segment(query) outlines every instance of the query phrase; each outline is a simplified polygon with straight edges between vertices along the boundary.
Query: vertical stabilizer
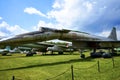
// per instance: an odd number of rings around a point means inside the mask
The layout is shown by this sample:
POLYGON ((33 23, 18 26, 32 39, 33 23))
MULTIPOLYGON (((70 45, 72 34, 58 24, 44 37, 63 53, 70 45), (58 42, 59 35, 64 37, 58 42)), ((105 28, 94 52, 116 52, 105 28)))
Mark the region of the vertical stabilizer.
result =
POLYGON ((116 28, 114 26, 109 36, 107 37, 114 40, 117 40, 116 28))
POLYGON ((6 46, 6 48, 5 49, 9 51, 10 49, 11 51, 10 46, 6 46))

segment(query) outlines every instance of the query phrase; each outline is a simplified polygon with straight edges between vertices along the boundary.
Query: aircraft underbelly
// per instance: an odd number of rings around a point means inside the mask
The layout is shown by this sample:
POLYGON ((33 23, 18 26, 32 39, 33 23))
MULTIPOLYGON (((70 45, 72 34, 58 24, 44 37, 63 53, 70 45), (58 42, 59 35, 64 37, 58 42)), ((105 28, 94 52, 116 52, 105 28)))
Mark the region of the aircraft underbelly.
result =
POLYGON ((88 47, 87 43, 81 42, 73 42, 72 45, 77 48, 87 48, 88 47))
POLYGON ((99 44, 101 48, 102 47, 120 47, 120 43, 114 42, 103 42, 99 44))
POLYGON ((115 47, 113 48, 120 47, 120 43, 118 42, 86 42, 82 41, 84 42, 74 42, 72 43, 74 47, 81 48, 112 48, 115 47))

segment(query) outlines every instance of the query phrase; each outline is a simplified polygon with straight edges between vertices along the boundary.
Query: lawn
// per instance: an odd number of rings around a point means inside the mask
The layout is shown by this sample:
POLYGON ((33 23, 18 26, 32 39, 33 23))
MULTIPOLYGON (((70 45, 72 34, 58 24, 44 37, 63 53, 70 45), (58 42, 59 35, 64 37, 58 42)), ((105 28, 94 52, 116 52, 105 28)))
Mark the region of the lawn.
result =
MULTIPOLYGON (((12 76, 15 76, 15 80, 72 80, 71 71, 71 65, 73 65, 73 70, 74 80, 120 80, 120 56, 118 56, 114 57, 114 59, 115 65, 113 69, 113 67, 112 58, 107 59, 101 58, 91 59, 93 58, 87 57, 86 59, 82 59, 79 57, 79 53, 75 52, 74 54, 70 55, 66 53, 65 55, 35 55, 31 57, 26 57, 25 54, 12 54, 12 56, 1 56, 0 54, 0 80, 12 80, 12 76), (100 69, 100 73, 98 70, 98 62, 99 60, 100 69)), ((85 53, 88 54, 88 52, 85 53)))

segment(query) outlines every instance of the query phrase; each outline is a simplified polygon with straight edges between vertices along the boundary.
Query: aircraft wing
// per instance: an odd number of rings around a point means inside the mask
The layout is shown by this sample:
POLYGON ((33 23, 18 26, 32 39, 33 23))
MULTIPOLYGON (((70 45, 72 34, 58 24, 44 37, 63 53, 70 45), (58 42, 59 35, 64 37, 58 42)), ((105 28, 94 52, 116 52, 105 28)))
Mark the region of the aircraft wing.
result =
POLYGON ((59 30, 56 30, 47 28, 43 28, 43 26, 41 31, 36 31, 22 34, 8 37, 6 38, 0 39, 0 48, 10 45, 8 46, 18 46, 22 44, 25 44, 39 42, 49 40, 56 39, 60 37, 61 33, 56 32, 59 30))
POLYGON ((46 47, 44 48, 48 47, 51 47, 55 45, 51 44, 41 42, 37 42, 35 43, 31 43, 19 45, 19 47, 23 47, 36 48, 41 48, 46 47))
POLYGON ((34 44, 41 45, 51 47, 55 45, 53 44, 52 44, 44 42, 37 42, 34 44))

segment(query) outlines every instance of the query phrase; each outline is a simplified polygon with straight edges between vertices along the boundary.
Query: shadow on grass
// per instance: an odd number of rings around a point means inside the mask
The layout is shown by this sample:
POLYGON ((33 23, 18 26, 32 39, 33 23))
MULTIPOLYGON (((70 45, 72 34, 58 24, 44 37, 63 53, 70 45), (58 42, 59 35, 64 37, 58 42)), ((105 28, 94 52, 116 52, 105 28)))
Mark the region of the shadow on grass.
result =
POLYGON ((4 56, 0 55, 1 56, 3 57, 0 57, 0 59, 7 59, 20 58, 26 58, 33 57, 46 56, 55 56, 68 55, 80 55, 78 54, 45 54, 41 55, 37 54, 39 55, 34 54, 33 56, 26 56, 26 54, 21 56, 17 55, 19 56, 10 55, 6 55, 4 56))
POLYGON ((10 58, 7 54, 7 56, 0 57, 0 59, 8 59, 19 58, 25 58, 27 56, 12 56, 11 54, 10 58))
MULTIPOLYGON (((0 59, 7 59, 20 58, 28 58, 33 57, 46 56, 62 56, 59 54, 45 54, 43 55, 38 55, 28 56, 24 55, 22 56, 18 56, 6 55, 4 56, 0 55, 1 56, 3 57, 0 57, 0 59)), ((61 54, 64 55, 79 55, 77 54, 61 54)))
POLYGON ((0 71, 4 71, 15 70, 26 69, 31 68, 38 67, 51 66, 63 64, 67 64, 79 62, 85 62, 92 61, 92 58, 88 57, 84 59, 72 59, 68 61, 57 62, 51 63, 39 64, 35 65, 31 65, 20 67, 7 69, 0 70, 0 71))

